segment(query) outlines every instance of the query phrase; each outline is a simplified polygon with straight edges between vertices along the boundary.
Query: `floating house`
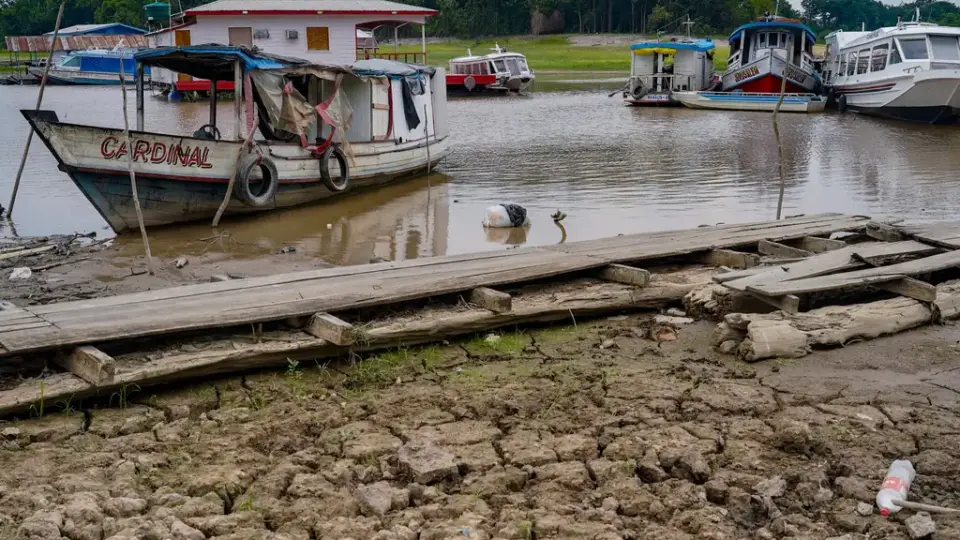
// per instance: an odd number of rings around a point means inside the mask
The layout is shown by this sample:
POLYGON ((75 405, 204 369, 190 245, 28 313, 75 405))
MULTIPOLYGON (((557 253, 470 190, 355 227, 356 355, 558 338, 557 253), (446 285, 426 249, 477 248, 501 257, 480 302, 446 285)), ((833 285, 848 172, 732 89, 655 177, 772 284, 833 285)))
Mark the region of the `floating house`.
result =
MULTIPOLYGON (((320 64, 351 64, 357 60, 377 58, 413 63, 426 63, 425 26, 427 18, 438 13, 432 9, 383 0, 218 0, 211 3, 184 11, 184 23, 147 34, 148 45, 152 47, 216 44, 252 47, 271 54, 301 58, 320 64), (399 53, 395 47, 393 52, 382 52, 374 39, 374 31, 383 28, 392 28, 396 39, 399 28, 418 24, 421 28, 421 53, 399 53)), ((155 68, 152 77, 154 84, 184 91, 209 91, 209 82, 155 68)), ((217 88, 231 90, 231 83, 222 81, 217 88)))
MULTIPOLYGON (((60 29, 56 42, 53 46, 53 58, 55 62, 72 52, 95 50, 110 50, 120 45, 124 48, 136 49, 146 47, 148 42, 146 35, 147 30, 120 23, 110 23, 106 24, 82 24, 60 29)), ((12 54, 15 61, 23 60, 45 62, 47 53, 51 50, 53 31, 37 36, 5 36, 6 50, 12 54)))

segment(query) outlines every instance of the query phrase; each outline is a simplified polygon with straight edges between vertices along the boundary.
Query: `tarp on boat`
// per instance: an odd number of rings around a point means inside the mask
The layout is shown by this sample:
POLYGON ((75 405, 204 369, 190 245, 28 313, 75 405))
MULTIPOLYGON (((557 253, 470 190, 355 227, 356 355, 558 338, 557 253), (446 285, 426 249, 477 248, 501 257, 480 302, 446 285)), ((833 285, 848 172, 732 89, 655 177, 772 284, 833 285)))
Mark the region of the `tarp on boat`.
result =
MULTIPOLYGON (((144 50, 134 54, 135 60, 148 66, 163 68, 202 79, 222 81, 232 81, 235 76, 235 64, 240 61, 244 74, 255 70, 280 69, 311 65, 309 61, 297 58, 274 55, 252 50, 246 47, 240 47, 216 45, 198 45, 182 47, 163 47, 144 50)), ((344 71, 350 71, 341 66, 331 65, 328 69, 344 71)))
POLYGON ((707 52, 712 51, 715 47, 714 41, 709 39, 702 39, 693 41, 659 42, 644 42, 633 44, 630 49, 637 55, 648 54, 673 54, 679 50, 689 50, 701 52, 707 52))
POLYGON ((425 75, 434 75, 436 71, 433 67, 417 64, 411 64, 385 59, 367 59, 358 61, 350 66, 355 73, 359 76, 369 77, 384 76, 394 78, 402 78, 425 75))

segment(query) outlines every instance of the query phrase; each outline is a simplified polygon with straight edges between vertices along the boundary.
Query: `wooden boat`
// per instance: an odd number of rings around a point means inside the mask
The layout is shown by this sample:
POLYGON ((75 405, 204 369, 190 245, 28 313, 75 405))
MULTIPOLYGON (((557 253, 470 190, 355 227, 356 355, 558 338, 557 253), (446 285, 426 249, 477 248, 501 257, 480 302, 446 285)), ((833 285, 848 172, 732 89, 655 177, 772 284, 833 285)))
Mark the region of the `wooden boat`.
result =
POLYGON ((919 22, 919 12, 916 20, 869 32, 835 32, 827 36, 827 55, 824 68, 827 93, 840 111, 850 111, 888 118, 936 124, 955 123, 960 117, 960 29, 919 22))
POLYGON ((496 44, 490 55, 474 56, 468 48, 468 55, 451 59, 449 63, 450 71, 446 78, 448 86, 454 88, 463 88, 468 91, 483 90, 523 92, 535 81, 535 73, 529 67, 525 56, 520 53, 510 52, 496 44))
MULTIPOLYGON (((688 108, 701 109, 750 111, 763 111, 772 112, 781 98, 779 94, 765 93, 725 92, 674 92, 673 97, 688 108)), ((827 98, 813 94, 785 94, 780 112, 803 113, 813 113, 824 112, 827 98)))
POLYGON ((237 140, 223 140, 217 127, 215 89, 211 100, 210 121, 191 136, 144 131, 144 84, 137 86, 137 126, 128 149, 123 130, 60 122, 54 111, 22 111, 65 171, 116 232, 138 227, 127 167, 128 156, 132 158, 145 225, 154 226, 212 218, 225 197, 233 173, 237 176, 226 214, 246 214, 296 206, 346 193, 359 188, 389 182, 420 172, 448 155, 446 98, 442 70, 384 60, 362 60, 350 66, 316 65, 303 60, 256 53, 243 47, 197 46, 150 49, 136 54, 138 73, 148 66, 162 67, 207 80, 234 80, 245 98, 236 102, 237 140), (256 127, 264 137, 240 158, 244 135, 256 127))
MULTIPOLYGON (((48 84, 101 85, 120 85, 121 65, 125 84, 135 84, 135 63, 133 51, 116 49, 111 51, 101 50, 77 51, 64 56, 60 61, 50 67, 48 75, 48 84)), ((44 66, 28 67, 29 72, 39 80, 43 78, 44 66)), ((143 75, 148 83, 150 76, 149 70, 145 70, 143 75)))
POLYGON ((786 93, 815 93, 819 91, 820 79, 814 69, 813 45, 816 41, 816 35, 809 27, 796 20, 768 16, 742 26, 733 32, 729 38, 730 48, 729 68, 721 77, 723 91, 739 90, 751 93, 780 93, 783 79, 787 80, 786 93))
POLYGON ((689 34, 693 21, 684 22, 687 27, 687 35, 685 39, 679 40, 639 42, 631 46, 631 75, 623 93, 624 102, 628 105, 678 106, 682 104, 671 96, 674 91, 702 91, 711 90, 718 86, 718 81, 714 71, 714 41, 709 39, 695 39, 689 34))

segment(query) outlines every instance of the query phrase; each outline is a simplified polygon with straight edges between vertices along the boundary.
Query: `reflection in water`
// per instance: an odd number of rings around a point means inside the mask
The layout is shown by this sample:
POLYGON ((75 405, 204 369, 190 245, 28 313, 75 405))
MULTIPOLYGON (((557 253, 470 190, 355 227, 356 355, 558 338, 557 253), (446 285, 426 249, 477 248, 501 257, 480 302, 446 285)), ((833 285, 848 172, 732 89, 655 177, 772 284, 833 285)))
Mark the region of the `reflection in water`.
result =
MULTIPOLYGON (((485 250, 501 250, 516 244, 545 245, 647 231, 775 218, 778 195, 777 150, 769 114, 624 107, 618 98, 607 98, 608 89, 548 92, 542 90, 527 96, 482 96, 450 100, 452 154, 432 176, 314 206, 224 221, 220 230, 231 233, 225 248, 238 256, 258 256, 288 246, 336 264, 361 264, 373 259, 402 259, 485 250), (527 230, 485 231, 480 224, 486 206, 510 202, 524 205, 534 226, 527 230), (557 209, 568 215, 561 228, 548 225, 557 209)), ((830 113, 819 115, 785 115, 781 117, 786 176, 785 215, 833 211, 924 220, 957 219, 955 200, 960 200, 960 130, 953 126, 925 126, 830 113)), ((105 224, 66 176, 58 171, 50 153, 35 141, 14 216, 19 233, 29 235, 97 229, 108 235, 105 224)), ((45 103, 67 121, 117 126, 122 124, 119 89, 52 87, 46 90, 45 103)), ((0 197, 7 200, 27 127, 17 109, 32 107, 36 89, 0 86, 0 140, 7 151, 0 155, 0 197)), ((207 121, 208 105, 147 100, 147 128, 188 134, 207 121)), ((152 246, 161 255, 182 253, 184 246, 205 247, 198 239, 218 234, 206 222, 151 231, 152 246)), ((222 103, 220 118, 231 118, 231 103, 222 103)), ((120 240, 127 249, 138 250, 136 238, 120 240)), ((0 235, 10 234, 10 226, 3 226, 0 235)), ((226 121, 224 136, 233 129, 226 121)), ((617 84, 600 80, 597 85, 617 84)))
POLYGON ((526 243, 530 226, 524 227, 511 227, 507 228, 501 227, 484 227, 485 238, 487 242, 514 246, 526 243))

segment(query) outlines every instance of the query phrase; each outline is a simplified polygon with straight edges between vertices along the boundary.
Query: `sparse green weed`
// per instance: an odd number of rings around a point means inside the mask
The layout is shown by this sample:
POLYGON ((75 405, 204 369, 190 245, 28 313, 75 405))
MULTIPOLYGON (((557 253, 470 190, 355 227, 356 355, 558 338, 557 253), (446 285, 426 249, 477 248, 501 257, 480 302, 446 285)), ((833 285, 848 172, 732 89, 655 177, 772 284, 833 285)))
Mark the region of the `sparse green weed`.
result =
POLYGON ((38 403, 30 406, 30 410, 31 416, 35 416, 38 418, 43 418, 45 411, 45 380, 41 379, 40 382, 40 394, 38 403))
POLYGON ((138 385, 134 384, 128 385, 123 383, 118 392, 111 394, 109 403, 112 407, 114 397, 118 398, 118 404, 121 409, 126 409, 129 405, 129 396, 131 392, 138 392, 142 390, 138 385))

